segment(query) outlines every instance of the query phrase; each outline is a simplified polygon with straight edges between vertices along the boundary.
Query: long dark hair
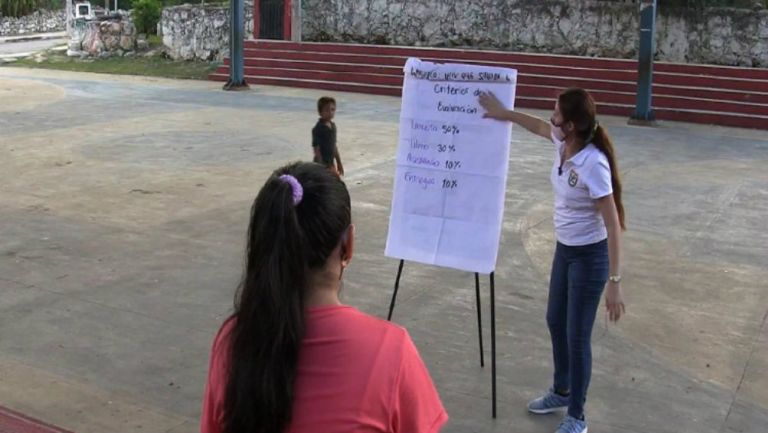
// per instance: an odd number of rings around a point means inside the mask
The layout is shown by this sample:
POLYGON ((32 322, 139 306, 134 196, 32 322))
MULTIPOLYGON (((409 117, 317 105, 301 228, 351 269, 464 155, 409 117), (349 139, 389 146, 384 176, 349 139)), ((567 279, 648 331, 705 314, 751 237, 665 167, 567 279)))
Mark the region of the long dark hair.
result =
POLYGON ((350 196, 344 183, 321 165, 312 163, 295 163, 276 170, 261 189, 252 206, 244 274, 235 298, 234 321, 230 337, 229 363, 224 412, 224 433, 280 433, 286 429, 292 417, 293 393, 300 347, 305 328, 303 301, 310 271, 322 268, 351 223, 350 196), (286 174, 295 177, 303 188, 303 198, 295 206, 292 186, 279 177, 286 174))
POLYGON ((596 117, 596 105, 594 99, 585 89, 571 88, 562 92, 558 98, 559 108, 565 122, 573 122, 576 136, 582 146, 591 143, 605 155, 608 160, 611 171, 611 179, 614 199, 618 213, 621 228, 626 230, 625 219, 625 211, 622 199, 622 187, 615 150, 612 141, 604 127, 598 124, 596 117))

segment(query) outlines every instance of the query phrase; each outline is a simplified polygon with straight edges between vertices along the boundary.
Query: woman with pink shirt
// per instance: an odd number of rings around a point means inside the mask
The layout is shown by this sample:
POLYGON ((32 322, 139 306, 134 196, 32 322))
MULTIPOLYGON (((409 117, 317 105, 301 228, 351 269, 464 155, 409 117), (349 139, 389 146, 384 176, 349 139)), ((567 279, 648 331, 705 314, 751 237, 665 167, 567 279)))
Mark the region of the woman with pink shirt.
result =
POLYGON ((201 420, 201 433, 286 433, 351 432, 433 433, 439 431, 448 418, 428 373, 410 337, 403 328, 365 314, 340 302, 339 295, 344 271, 351 261, 354 250, 354 227, 351 223, 350 197, 344 182, 317 163, 295 163, 279 169, 265 182, 252 207, 244 275, 235 299, 234 313, 223 325, 213 342, 201 420))

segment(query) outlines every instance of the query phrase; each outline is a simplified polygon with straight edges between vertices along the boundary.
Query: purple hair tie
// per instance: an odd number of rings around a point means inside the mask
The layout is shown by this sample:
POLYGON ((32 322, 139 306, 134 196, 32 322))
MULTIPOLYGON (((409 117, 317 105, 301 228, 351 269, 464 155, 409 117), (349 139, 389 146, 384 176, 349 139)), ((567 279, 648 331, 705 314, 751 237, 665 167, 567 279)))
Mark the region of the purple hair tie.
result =
POLYGON ((302 201, 303 197, 303 188, 299 181, 293 176, 288 174, 283 175, 279 176, 279 180, 288 184, 291 186, 292 192, 293 205, 296 206, 302 201))

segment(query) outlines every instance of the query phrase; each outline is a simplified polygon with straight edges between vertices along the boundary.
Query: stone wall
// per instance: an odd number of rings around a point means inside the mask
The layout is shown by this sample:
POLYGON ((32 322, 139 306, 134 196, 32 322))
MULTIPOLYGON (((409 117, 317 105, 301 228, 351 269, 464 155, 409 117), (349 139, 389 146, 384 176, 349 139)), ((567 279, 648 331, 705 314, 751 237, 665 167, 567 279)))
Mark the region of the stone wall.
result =
MULTIPOLYGON (((193 5, 186 4, 178 6, 163 9, 160 26, 166 51, 171 58, 178 59, 221 60, 228 52, 229 44, 230 20, 229 6, 193 5)), ((253 1, 246 0, 244 9, 245 33, 247 39, 253 36, 253 1)))
POLYGON ((137 49, 146 48, 146 40, 142 44, 138 41, 136 28, 127 15, 123 15, 123 19, 100 21, 86 21, 83 26, 74 25, 67 53, 69 56, 92 57, 133 56, 137 49))
POLYGON ((66 26, 65 18, 66 14, 63 9, 52 11, 44 10, 38 11, 30 15, 19 18, 4 17, 0 16, 0 37, 7 36, 13 36, 29 34, 55 32, 64 31, 66 26))
MULTIPOLYGON (((302 0, 302 36, 304 41, 334 41, 415 46, 462 47, 627 58, 634 58, 637 54, 639 22, 638 4, 629 3, 586 0, 302 0)), ((768 67, 768 10, 709 9, 701 11, 668 11, 662 5, 657 25, 657 58, 664 61, 768 67)))

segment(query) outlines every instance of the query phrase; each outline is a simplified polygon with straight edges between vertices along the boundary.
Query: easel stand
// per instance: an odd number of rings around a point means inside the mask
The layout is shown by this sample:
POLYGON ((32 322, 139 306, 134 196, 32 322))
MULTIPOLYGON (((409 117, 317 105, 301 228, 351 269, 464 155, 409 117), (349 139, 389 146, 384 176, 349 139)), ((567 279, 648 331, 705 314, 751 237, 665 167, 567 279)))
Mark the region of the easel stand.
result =
MULTIPOLYGON (((491 362, 492 376, 492 416, 495 420, 497 416, 497 391, 496 368, 496 332, 495 309, 495 289, 494 272, 490 273, 491 336, 491 351, 492 358, 491 362)), ((478 332, 479 342, 480 364, 484 368, 484 352, 483 347, 482 324, 479 274, 475 272, 475 280, 478 332)), ((400 260, 396 279, 389 309, 387 320, 391 320, 395 305, 405 260, 400 260)))

